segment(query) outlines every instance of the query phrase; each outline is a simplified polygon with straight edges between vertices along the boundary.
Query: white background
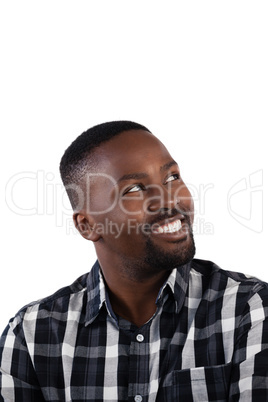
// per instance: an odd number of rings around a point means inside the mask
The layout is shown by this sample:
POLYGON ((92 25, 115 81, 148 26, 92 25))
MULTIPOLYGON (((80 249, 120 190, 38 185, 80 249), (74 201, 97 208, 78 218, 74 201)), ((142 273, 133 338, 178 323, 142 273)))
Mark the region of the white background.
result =
POLYGON ((80 237, 73 229, 70 208, 62 189, 58 168, 63 151, 82 131, 96 124, 111 120, 128 119, 145 125, 166 144, 180 165, 183 178, 189 185, 196 200, 196 233, 197 257, 212 260, 224 268, 256 275, 268 282, 268 269, 266 260, 267 234, 267 146, 268 67, 267 44, 268 40, 267 1, 136 1, 46 1, 2 2, 0 8, 1 67, 1 253, 0 332, 19 308, 31 301, 50 294, 89 270, 95 259, 94 246, 80 237))

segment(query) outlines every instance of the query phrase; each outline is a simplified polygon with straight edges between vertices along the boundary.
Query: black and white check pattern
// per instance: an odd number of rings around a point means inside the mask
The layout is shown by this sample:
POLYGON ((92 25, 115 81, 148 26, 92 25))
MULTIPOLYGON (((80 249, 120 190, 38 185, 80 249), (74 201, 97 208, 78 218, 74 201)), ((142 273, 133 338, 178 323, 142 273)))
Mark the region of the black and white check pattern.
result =
POLYGON ((21 310, 10 322, 1 339, 0 400, 21 402, 64 401, 110 401, 158 402, 189 401, 195 402, 210 401, 268 401, 268 292, 266 283, 237 273, 222 270, 214 263, 195 259, 191 263, 172 271, 168 280, 159 293, 156 314, 140 329, 113 314, 97 262, 90 272, 48 298, 32 303, 21 310))

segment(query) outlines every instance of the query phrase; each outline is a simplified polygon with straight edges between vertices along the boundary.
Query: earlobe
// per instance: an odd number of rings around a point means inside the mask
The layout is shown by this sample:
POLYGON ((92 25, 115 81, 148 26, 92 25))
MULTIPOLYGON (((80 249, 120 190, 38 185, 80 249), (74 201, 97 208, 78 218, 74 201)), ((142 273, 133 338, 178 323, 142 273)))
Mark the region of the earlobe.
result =
POLYGON ((86 240, 90 240, 94 242, 98 241, 100 239, 100 235, 96 233, 95 228, 94 222, 90 222, 88 218, 84 215, 81 213, 74 213, 73 216, 73 220, 76 228, 79 232, 86 240))

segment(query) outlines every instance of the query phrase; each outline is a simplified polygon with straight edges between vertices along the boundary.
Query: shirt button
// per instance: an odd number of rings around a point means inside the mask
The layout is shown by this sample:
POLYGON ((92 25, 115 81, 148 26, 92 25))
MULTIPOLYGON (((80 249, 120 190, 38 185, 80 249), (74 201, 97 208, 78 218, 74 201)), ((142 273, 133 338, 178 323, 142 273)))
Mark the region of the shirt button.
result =
POLYGON ((135 402, 141 402, 142 400, 143 399, 141 395, 136 395, 134 398, 135 402))
MULTIPOLYGON (((139 342, 143 342, 144 338, 145 337, 141 334, 138 334, 136 338, 137 341, 139 342)), ((139 399, 136 401, 135 399, 135 402, 139 402, 143 399, 139 399)), ((137 397, 140 397, 138 394, 137 397)))

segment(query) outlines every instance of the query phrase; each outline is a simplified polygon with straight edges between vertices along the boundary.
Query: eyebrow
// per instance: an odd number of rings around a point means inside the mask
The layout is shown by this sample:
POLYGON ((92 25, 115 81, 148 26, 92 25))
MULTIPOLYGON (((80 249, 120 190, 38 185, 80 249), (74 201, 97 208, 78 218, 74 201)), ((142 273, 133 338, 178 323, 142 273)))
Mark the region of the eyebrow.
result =
MULTIPOLYGON (((119 177, 118 183, 123 181, 130 180, 138 180, 146 178, 148 178, 149 175, 147 173, 143 172, 138 172, 140 173, 132 173, 123 175, 120 179, 119 177)), ((169 162, 160 167, 160 172, 166 171, 167 170, 171 167, 175 165, 177 166, 177 165, 176 161, 173 160, 169 162)))
POLYGON ((160 172, 168 170, 170 168, 175 165, 178 166, 177 162, 174 160, 173 160, 169 162, 160 167, 160 171, 162 171, 160 172))

